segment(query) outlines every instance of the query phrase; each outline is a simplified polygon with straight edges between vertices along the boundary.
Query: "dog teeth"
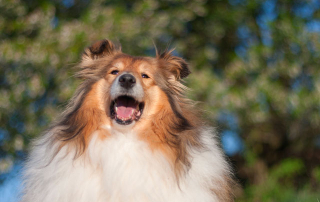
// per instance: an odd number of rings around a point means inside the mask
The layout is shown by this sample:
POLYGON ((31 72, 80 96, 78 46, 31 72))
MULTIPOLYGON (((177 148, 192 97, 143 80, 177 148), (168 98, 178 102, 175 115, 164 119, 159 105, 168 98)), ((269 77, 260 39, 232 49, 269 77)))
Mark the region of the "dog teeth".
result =
POLYGON ((114 107, 112 111, 112 114, 114 117, 115 118, 122 121, 122 122, 126 122, 130 120, 133 121, 135 121, 139 119, 141 115, 140 106, 140 104, 138 103, 136 103, 136 107, 134 109, 133 108, 129 117, 122 117, 118 115, 118 112, 119 110, 117 106, 117 102, 115 100, 113 106, 114 107))

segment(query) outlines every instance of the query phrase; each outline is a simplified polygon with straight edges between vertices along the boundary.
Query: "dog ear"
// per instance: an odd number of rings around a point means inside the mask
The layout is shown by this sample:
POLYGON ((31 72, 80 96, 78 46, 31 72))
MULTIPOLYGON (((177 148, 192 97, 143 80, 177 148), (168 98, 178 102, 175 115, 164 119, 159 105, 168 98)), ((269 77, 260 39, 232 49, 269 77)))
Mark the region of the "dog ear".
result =
POLYGON ((157 58, 158 60, 163 61, 164 61, 164 64, 163 64, 168 71, 174 75, 177 80, 182 79, 187 77, 191 72, 186 61, 182 58, 181 57, 173 56, 171 53, 175 50, 173 49, 169 50, 165 50, 163 53, 159 54, 158 51, 156 52, 157 58))
POLYGON ((111 56, 122 51, 120 46, 118 47, 113 44, 110 40, 105 39, 94 43, 90 47, 86 48, 82 56, 82 60, 93 60, 104 57, 111 56))

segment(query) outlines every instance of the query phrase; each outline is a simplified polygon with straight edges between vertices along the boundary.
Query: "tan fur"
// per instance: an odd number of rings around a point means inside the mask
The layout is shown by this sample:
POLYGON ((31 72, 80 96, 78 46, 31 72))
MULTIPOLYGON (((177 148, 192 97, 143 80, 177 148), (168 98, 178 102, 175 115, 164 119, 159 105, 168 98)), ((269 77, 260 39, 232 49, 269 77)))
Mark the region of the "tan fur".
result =
POLYGON ((238 186, 238 185, 231 176, 225 176, 220 182, 219 187, 220 185, 219 189, 216 189, 212 188, 211 191, 212 191, 214 195, 218 196, 218 197, 220 201, 229 202, 233 202, 234 200, 234 194, 233 196, 234 191, 238 186))
MULTIPOLYGON (((189 146, 200 150, 204 148, 200 141, 198 128, 202 124, 195 109, 190 101, 183 96, 184 90, 187 88, 180 83, 180 79, 186 77, 190 72, 185 61, 181 58, 172 56, 170 50, 161 54, 157 54, 156 58, 144 57, 135 57, 121 53, 121 48, 114 46, 109 40, 104 40, 94 44, 84 52, 79 72, 77 76, 89 84, 80 86, 69 107, 64 114, 63 120, 56 125, 67 128, 57 133, 54 140, 59 143, 61 148, 66 144, 76 147, 77 152, 76 157, 81 156, 86 149, 93 132, 100 130, 99 138, 104 139, 111 135, 104 129, 100 127, 103 125, 108 125, 112 127, 112 123, 109 107, 111 103, 109 96, 111 86, 117 75, 110 74, 113 70, 119 70, 119 75, 123 72, 131 72, 142 86, 145 94, 144 100, 145 108, 141 118, 137 121, 132 130, 136 131, 140 139, 148 143, 152 151, 161 151, 168 159, 171 163, 178 178, 186 173, 191 166, 188 150, 189 146), (151 78, 142 78, 141 74, 146 74, 151 78)), ((232 190, 233 180, 229 175, 220 181, 223 189, 212 189, 212 192, 224 201, 233 201, 232 190)))
POLYGON ((71 124, 79 124, 79 127, 82 128, 82 134, 69 141, 69 137, 62 133, 58 133, 56 141, 61 141, 61 146, 58 148, 62 148, 65 144, 73 145, 77 147, 76 151, 76 157, 80 156, 86 149, 88 145, 90 138, 94 131, 98 130, 101 125, 105 124, 110 123, 105 114, 105 110, 102 106, 99 97, 101 97, 98 86, 101 84, 98 82, 93 85, 91 90, 85 98, 82 104, 77 113, 75 113, 71 124))

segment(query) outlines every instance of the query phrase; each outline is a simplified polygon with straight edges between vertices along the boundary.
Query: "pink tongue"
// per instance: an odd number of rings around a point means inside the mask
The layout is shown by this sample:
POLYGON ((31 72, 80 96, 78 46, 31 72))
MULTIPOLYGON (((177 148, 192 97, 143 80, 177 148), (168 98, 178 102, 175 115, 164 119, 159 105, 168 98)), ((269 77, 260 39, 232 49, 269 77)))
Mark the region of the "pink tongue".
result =
POLYGON ((131 117, 134 112, 136 108, 136 104, 134 100, 129 98, 123 98, 119 97, 117 101, 117 116, 123 118, 127 119, 131 117))

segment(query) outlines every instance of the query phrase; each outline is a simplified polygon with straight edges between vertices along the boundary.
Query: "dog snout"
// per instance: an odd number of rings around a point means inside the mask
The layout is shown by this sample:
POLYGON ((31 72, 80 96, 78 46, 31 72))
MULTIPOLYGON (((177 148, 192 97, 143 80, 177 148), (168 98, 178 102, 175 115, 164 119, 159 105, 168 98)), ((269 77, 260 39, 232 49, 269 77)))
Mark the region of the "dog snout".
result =
POLYGON ((134 76, 130 74, 123 74, 125 75, 121 75, 119 78, 119 80, 120 86, 126 89, 130 89, 131 88, 136 84, 136 80, 134 76))

